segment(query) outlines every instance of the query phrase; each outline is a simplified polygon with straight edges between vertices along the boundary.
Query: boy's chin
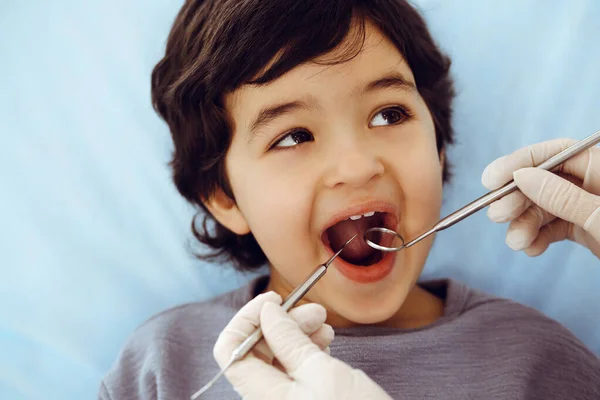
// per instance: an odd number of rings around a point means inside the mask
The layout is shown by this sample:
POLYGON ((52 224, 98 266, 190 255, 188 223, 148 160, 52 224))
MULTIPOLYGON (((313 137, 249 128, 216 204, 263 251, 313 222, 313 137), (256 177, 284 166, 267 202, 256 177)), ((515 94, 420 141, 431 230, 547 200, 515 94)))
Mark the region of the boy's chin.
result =
POLYGON ((328 310, 328 317, 331 317, 329 323, 334 327, 349 327, 359 325, 393 325, 392 321, 399 311, 404 300, 404 298, 397 304, 399 299, 394 299, 397 301, 390 301, 390 299, 384 304, 346 304, 333 310, 328 310))
POLYGON ((376 315, 373 313, 368 313, 370 314, 365 314, 350 316, 348 320, 353 324, 350 325, 384 325, 385 327, 387 321, 388 321, 393 317, 394 313, 376 315))

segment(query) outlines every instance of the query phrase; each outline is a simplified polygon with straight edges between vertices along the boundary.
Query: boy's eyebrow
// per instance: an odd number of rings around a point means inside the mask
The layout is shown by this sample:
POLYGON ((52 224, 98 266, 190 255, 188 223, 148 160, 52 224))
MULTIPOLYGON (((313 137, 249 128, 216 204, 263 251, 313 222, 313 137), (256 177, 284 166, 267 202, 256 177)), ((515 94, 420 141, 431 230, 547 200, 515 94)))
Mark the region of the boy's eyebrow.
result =
MULTIPOLYGON (((260 110, 255 120, 251 123, 247 139, 251 142, 260 128, 279 117, 297 110, 314 108, 315 106, 309 102, 300 100, 268 106, 260 110)), ((359 91, 363 94, 377 90, 392 88, 400 89, 409 92, 417 90, 415 84, 406 79, 400 72, 392 72, 384 76, 369 83, 359 91)))
POLYGON ((393 88, 399 89, 410 92, 417 90, 415 84, 406 79, 401 73, 397 72, 393 72, 382 77, 367 84, 360 92, 362 94, 380 89, 384 89, 393 88))
POLYGON ((265 107, 260 111, 255 119, 250 126, 248 137, 249 143, 254 138, 256 133, 259 129, 275 119, 297 110, 313 108, 315 106, 306 101, 296 100, 297 101, 288 102, 265 107))

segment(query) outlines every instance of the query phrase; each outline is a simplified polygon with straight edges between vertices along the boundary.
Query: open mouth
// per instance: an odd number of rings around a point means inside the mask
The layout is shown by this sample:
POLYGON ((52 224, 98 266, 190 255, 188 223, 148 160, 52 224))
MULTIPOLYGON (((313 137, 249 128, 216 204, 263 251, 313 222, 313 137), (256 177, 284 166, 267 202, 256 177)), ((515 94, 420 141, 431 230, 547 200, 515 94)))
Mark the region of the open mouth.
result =
MULTIPOLYGON (((331 226, 324 231, 321 238, 324 244, 336 252, 354 235, 358 235, 353 241, 348 244, 340 256, 344 261, 354 265, 366 267, 376 264, 385 256, 381 251, 374 249, 367 244, 364 239, 364 234, 367 229, 375 227, 382 227, 395 230, 397 222, 395 217, 391 214, 386 212, 369 212, 359 216, 353 216, 339 222, 331 226)), ((369 239, 374 242, 384 246, 391 246, 394 237, 377 232, 373 232, 369 234, 369 239)))

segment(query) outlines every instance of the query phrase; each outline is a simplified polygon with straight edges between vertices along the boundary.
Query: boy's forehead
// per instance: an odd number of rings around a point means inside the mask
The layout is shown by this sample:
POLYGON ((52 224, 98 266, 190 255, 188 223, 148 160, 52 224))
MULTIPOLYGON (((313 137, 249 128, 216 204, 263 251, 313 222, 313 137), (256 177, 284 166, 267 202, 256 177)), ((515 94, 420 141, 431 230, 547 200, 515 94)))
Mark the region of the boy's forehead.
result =
POLYGON ((245 84, 225 96, 224 105, 228 112, 235 115, 242 111, 250 111, 255 108, 259 108, 268 103, 279 102, 286 100, 291 101, 295 98, 302 97, 311 97, 311 93, 307 93, 306 88, 315 83, 323 87, 337 85, 349 89, 354 93, 360 93, 371 83, 383 77, 395 76, 404 80, 409 85, 415 86, 414 76, 403 56, 393 43, 376 27, 368 21, 365 25, 365 35, 364 40, 357 40, 357 35, 351 31, 348 36, 337 48, 326 54, 295 67, 281 76, 268 83, 260 85, 250 84, 245 84))

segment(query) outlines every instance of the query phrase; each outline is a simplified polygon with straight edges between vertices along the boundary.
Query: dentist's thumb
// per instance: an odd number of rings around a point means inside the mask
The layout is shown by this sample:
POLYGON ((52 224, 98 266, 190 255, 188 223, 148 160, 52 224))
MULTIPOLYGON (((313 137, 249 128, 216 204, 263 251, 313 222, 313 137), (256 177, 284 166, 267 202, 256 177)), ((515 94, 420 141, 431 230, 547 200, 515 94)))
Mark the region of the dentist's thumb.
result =
POLYGON ((521 192, 540 207, 557 217, 580 227, 591 235, 596 241, 600 243, 600 197, 590 193, 565 179, 551 172, 537 168, 522 168, 513 173, 514 180, 521 192))

